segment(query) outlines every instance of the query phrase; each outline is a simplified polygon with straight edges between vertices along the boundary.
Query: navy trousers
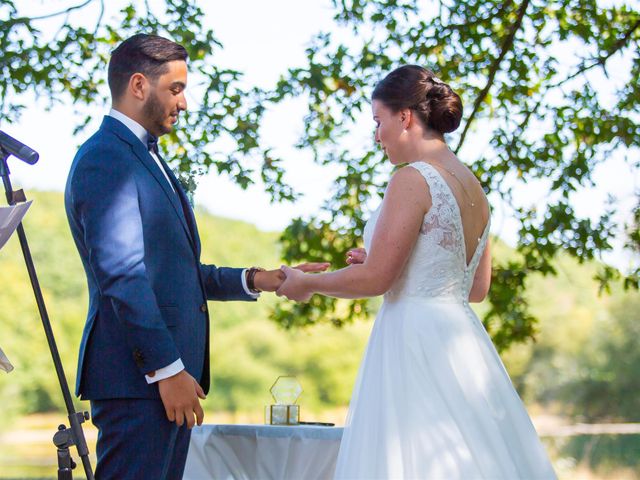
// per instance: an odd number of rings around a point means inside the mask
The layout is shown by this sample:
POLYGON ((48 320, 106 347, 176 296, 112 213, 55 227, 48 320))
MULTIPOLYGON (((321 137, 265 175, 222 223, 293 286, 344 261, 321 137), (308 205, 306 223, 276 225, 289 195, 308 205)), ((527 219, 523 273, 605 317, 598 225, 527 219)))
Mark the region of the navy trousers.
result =
POLYGON ((163 403, 158 399, 112 399, 112 400, 91 400, 92 420, 99 430, 97 444, 97 465, 95 473, 96 480, 181 480, 184 471, 191 432, 184 424, 181 428, 167 419, 163 403))

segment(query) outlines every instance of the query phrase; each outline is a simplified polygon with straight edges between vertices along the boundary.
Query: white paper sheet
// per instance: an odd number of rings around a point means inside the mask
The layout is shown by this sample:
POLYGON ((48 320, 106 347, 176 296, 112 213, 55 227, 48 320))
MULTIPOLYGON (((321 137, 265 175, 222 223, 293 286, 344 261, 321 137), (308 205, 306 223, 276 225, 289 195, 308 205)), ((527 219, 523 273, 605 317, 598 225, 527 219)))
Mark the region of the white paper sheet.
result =
POLYGON ((14 368, 13 366, 5 355, 1 348, 0 351, 0 369, 4 370, 6 372, 11 372, 14 368))
POLYGON ((28 201, 30 202, 23 203, 13 206, 0 207, 0 249, 4 246, 22 220, 33 201, 28 201))

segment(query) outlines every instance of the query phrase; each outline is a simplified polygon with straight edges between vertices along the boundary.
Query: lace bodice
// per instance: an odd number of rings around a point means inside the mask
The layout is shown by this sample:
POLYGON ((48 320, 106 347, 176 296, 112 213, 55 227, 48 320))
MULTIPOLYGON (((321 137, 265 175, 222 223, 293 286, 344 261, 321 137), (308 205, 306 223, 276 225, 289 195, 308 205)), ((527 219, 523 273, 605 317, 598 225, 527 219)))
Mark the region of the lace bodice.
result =
MULTIPOLYGON (((454 301, 467 301, 477 267, 487 242, 489 230, 489 221, 479 241, 475 253, 467 266, 465 243, 461 215, 456 199, 447 183, 433 166, 424 162, 414 162, 409 165, 421 173, 429 186, 432 202, 430 210, 425 214, 419 236, 402 273, 384 297, 390 299, 401 296, 424 297, 430 298, 439 297, 454 301)), ((380 210, 380 206, 372 215, 364 230, 365 248, 369 249, 380 210)))

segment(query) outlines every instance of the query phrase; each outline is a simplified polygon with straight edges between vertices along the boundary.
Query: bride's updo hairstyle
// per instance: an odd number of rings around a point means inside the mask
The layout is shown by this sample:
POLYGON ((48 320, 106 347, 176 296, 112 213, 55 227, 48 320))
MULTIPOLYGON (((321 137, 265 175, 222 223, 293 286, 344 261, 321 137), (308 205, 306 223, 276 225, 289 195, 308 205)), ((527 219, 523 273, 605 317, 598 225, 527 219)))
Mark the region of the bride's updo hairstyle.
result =
POLYGON ((403 109, 409 109, 415 112, 423 125, 442 134, 452 132, 457 129, 461 121, 463 108, 459 95, 447 84, 438 79, 431 71, 416 65, 405 65, 389 73, 375 88, 372 95, 372 100, 378 100, 395 113, 403 109))

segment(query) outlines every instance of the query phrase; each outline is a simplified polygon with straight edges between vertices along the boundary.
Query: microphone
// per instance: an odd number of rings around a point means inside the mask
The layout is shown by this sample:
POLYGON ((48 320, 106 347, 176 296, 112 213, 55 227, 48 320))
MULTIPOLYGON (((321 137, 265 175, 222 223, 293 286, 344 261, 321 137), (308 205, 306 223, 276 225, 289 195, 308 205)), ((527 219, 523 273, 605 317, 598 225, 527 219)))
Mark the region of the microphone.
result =
POLYGON ((31 165, 35 164, 39 158, 39 154, 34 150, 27 146, 0 130, 0 149, 4 150, 7 153, 31 165))

